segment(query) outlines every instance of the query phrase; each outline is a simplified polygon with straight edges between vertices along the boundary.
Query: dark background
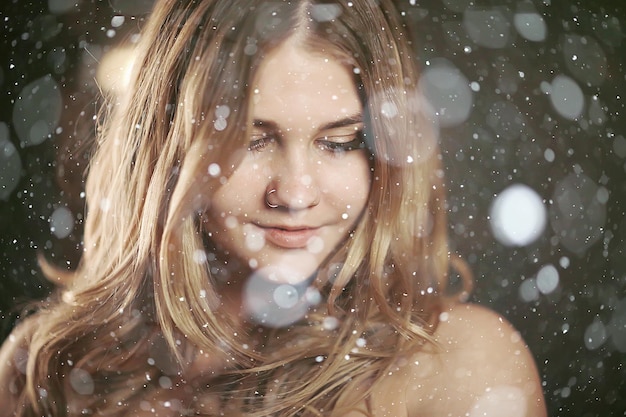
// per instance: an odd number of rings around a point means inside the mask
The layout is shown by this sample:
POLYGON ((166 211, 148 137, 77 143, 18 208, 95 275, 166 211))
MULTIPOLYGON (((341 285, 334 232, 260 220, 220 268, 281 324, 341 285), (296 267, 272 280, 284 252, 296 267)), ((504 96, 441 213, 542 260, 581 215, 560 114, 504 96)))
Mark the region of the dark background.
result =
MULTIPOLYGON (((454 250, 468 260, 475 274, 476 286, 472 299, 502 313, 519 329, 535 355, 551 416, 626 416, 626 199, 626 141, 625 137, 626 49, 626 13, 623 1, 536 1, 532 2, 448 0, 397 1, 407 18, 417 22, 414 40, 419 59, 425 71, 444 62, 472 86, 470 112, 452 121, 442 118, 441 140, 449 190, 450 230, 454 250), (531 187, 544 201, 548 221, 539 238, 523 246, 507 245, 493 235, 489 220, 494 197, 517 182, 531 187), (557 76, 566 76, 584 96, 584 110, 576 117, 565 117, 551 101, 549 90, 557 76), (547 36, 529 41, 510 23, 520 11, 536 12, 544 20, 547 36), (468 25, 487 16, 504 18, 506 39, 493 38, 491 43, 477 38, 468 25), (547 264, 557 271, 558 285, 546 290, 539 272, 547 264)), ((98 86, 94 80, 99 61, 111 47, 136 32, 151 1, 5 0, 0 9, 0 340, 7 336, 24 303, 47 295, 52 286, 42 277, 36 258, 39 253, 61 268, 73 268, 80 257, 83 207, 82 184, 96 108, 98 86), (112 22, 113 16, 125 16, 122 26, 112 22), (70 214, 70 222, 58 222, 70 214)), ((482 33, 491 33, 488 18, 482 33)))

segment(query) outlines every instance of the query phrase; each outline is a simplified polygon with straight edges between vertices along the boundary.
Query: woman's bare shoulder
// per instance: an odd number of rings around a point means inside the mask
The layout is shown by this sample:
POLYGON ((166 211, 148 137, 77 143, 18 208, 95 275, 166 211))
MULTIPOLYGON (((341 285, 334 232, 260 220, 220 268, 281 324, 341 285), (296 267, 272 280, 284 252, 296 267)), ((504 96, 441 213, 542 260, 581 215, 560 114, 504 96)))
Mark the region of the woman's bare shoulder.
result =
MULTIPOLYGON (((436 415, 501 416, 525 417, 546 415, 541 383, 533 357, 518 331, 500 315, 489 309, 473 304, 451 304, 440 316, 440 324, 434 335, 440 348, 438 352, 430 353, 426 352, 415 354, 415 361, 431 359, 433 368, 415 371, 413 383, 420 383, 433 401, 427 407, 436 415), (426 372, 426 379, 417 379, 426 372)), ((407 407, 410 415, 423 415, 423 413, 412 413, 411 409, 420 409, 425 403, 411 394, 412 384, 407 385, 407 407)))
POLYGON ((381 381, 374 393, 378 409, 388 408, 391 404, 404 403, 401 415, 412 416, 483 416, 544 417, 546 413, 541 383, 533 357, 517 330, 501 316, 486 308, 473 304, 454 304, 447 307, 440 316, 440 323, 434 335, 437 345, 428 347, 401 360, 396 369, 381 381))

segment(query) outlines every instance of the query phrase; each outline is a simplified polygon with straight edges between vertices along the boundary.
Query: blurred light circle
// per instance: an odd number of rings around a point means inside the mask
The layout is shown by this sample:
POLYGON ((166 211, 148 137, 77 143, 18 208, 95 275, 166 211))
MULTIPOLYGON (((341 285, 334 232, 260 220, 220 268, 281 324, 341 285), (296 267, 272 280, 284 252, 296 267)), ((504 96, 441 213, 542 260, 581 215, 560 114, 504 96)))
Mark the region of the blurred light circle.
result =
POLYGON ((596 196, 597 201, 601 203, 602 204, 607 204, 609 200, 610 195, 609 191, 606 187, 602 186, 600 186, 597 191, 596 196))
POLYGON ((9 130, 6 124, 0 121, 0 200, 7 201, 17 186, 21 177, 22 165, 20 156, 15 146, 9 139, 9 130))
POLYGON ((245 245, 248 250, 256 252, 260 251, 264 247, 266 243, 265 238, 263 234, 258 232, 255 228, 248 224, 244 225, 245 245))
POLYGON ((123 0, 109 0, 108 3, 113 8, 115 12, 125 15, 133 15, 135 16, 149 13, 153 6, 154 0, 137 0, 133 1, 123 0))
POLYGON ((613 314, 607 330, 610 332, 613 344, 621 353, 626 353, 626 298, 625 298, 618 301, 613 310, 613 314))
POLYGON ((513 140, 519 138, 527 129, 528 123, 525 117, 516 105, 507 101, 497 101, 492 104, 486 119, 487 124, 491 127, 496 134, 508 140, 513 140))
POLYGON ((73 231, 74 225, 74 219, 72 213, 68 208, 64 207, 57 207, 52 214, 49 221, 50 223, 50 230, 57 238, 62 239, 66 237, 73 231))
POLYGON ((96 76, 98 83, 102 89, 108 92, 118 94, 123 94, 128 88, 130 84, 135 57, 135 50, 131 47, 119 46, 107 52, 102 58, 97 70, 96 76))
POLYGON ((583 254, 603 236, 607 215, 607 208, 606 203, 609 199, 608 190, 595 183, 593 179, 581 172, 577 171, 568 175, 556 183, 551 198, 552 203, 549 208, 550 224, 559 240, 560 244, 569 250, 579 255, 583 254))
POLYGON ((539 298, 539 291, 536 284, 536 280, 534 278, 530 278, 523 281, 519 288, 519 295, 522 300, 526 302, 530 302, 535 301, 539 298))
POLYGON ((273 294, 273 298, 275 302, 279 307, 288 309, 294 307, 298 303, 299 299, 299 295, 297 290, 294 286, 287 284, 282 284, 274 289, 273 294))
POLYGON ((613 153, 620 158, 626 158, 626 138, 621 135, 617 135, 613 141, 613 153))
POLYGON ((303 318, 311 304, 307 296, 308 286, 307 282, 292 285, 276 281, 276 275, 289 275, 290 271, 282 267, 280 271, 275 267, 259 268, 251 275, 246 283, 243 293, 243 305, 250 318, 262 325, 276 328, 288 326, 303 318))
MULTIPOLYGON (((442 0, 445 7, 455 12, 460 13, 474 5, 473 0, 442 0)), ((412 6, 415 2, 415 0, 411 0, 412 6)))
POLYGON ((315 21, 322 22, 326 22, 331 21, 337 19, 341 15, 342 11, 340 6, 335 4, 318 4, 312 6, 311 16, 315 21))
POLYGON ((604 344, 608 336, 606 327, 602 321, 597 317, 596 317, 592 323, 585 329, 584 336, 584 342, 587 349, 592 350, 598 349, 600 347, 604 344))
POLYGON ((125 21, 125 16, 121 15, 116 15, 112 17, 111 22, 111 26, 115 28, 119 27, 123 25, 125 21))
POLYGON ((565 64, 570 74, 580 82, 587 85, 596 86, 601 85, 607 75, 608 67, 608 63, 606 55, 601 45, 592 37, 573 34, 569 34, 563 37, 562 46, 565 64))
POLYGON ((600 40, 602 43, 611 47, 618 48, 622 45, 624 37, 624 31, 619 16, 614 14, 616 12, 610 13, 607 8, 607 13, 592 14, 590 21, 592 30, 595 32, 596 38, 600 40))
POLYGON ((495 385, 486 390, 482 395, 475 400, 468 413, 464 414, 465 416, 472 417, 499 416, 505 415, 508 417, 523 417, 527 415, 528 409, 528 404, 527 395, 522 389, 512 385, 501 384, 503 385, 495 385), (507 411, 503 414, 503 410, 507 411))
POLYGON ((79 368, 75 368, 70 371, 69 376, 70 383, 71 387, 75 390, 75 392, 81 395, 91 395, 94 393, 95 385, 94 381, 90 374, 86 371, 79 368))
POLYGON ((48 0, 48 8, 51 13, 57 14, 61 14, 70 12, 74 9, 78 9, 78 2, 75 0, 48 0))
POLYGON ((540 236, 545 227, 547 214, 541 197, 531 188, 522 184, 515 184, 508 187, 497 196, 490 207, 490 225, 495 238, 501 243, 508 246, 524 246, 530 244, 540 236))
POLYGON ((514 26, 519 34, 526 39, 535 42, 545 41, 547 34, 547 26, 542 16, 535 12, 532 13, 526 12, 516 13, 513 20, 514 26))
POLYGON ((463 26, 469 37, 477 44, 484 47, 493 49, 502 48, 508 44, 510 37, 510 23, 505 16, 501 9, 494 7, 495 8, 482 10, 478 9, 469 9, 465 11, 463 19, 463 26))
POLYGON ((553 292, 557 287, 559 283, 559 274, 557 269, 552 265, 544 265, 540 270, 537 275, 536 280, 538 290, 543 294, 549 294, 553 292))
POLYGON ((433 113, 441 126, 452 126, 457 125, 466 121, 471 111, 473 103, 473 98, 469 80, 465 76, 456 66, 446 60, 437 60, 430 65, 423 73, 420 79, 419 84, 420 88, 430 105, 429 111, 433 113))
POLYGON ((550 101, 555 110, 563 117, 570 120, 576 120, 581 114, 584 107, 584 96, 582 91, 578 84, 572 79, 570 77, 563 75, 557 75, 552 82, 550 90, 550 101))
POLYGON ((602 125, 608 120, 608 116, 605 110, 605 104, 601 103, 597 96, 592 96, 589 106, 588 111, 589 122, 598 125, 602 125))
POLYGON ((13 125, 23 147, 38 145, 45 141, 55 130, 60 120, 62 107, 63 103, 59 87, 54 79, 49 74, 30 83, 23 88, 16 100, 13 110, 12 119, 13 125))

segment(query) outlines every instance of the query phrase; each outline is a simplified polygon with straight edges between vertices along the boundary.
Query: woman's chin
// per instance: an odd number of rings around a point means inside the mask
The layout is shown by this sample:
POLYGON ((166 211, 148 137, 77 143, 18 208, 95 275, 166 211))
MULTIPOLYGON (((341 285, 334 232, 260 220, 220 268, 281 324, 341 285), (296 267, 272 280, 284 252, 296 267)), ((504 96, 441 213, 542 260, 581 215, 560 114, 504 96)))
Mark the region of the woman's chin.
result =
POLYGON ((306 282, 315 274, 319 267, 321 262, 317 256, 303 249, 304 250, 292 250, 288 253, 274 256, 260 257, 260 260, 255 261, 252 275, 275 284, 280 284, 299 285, 306 282))

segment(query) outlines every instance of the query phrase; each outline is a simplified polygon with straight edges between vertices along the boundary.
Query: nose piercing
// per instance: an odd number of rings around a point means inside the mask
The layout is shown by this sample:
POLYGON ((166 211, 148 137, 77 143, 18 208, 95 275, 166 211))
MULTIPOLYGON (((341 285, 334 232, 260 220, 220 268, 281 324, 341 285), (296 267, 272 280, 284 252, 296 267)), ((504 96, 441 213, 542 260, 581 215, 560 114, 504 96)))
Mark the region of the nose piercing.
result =
POLYGON ((273 188, 268 191, 267 192, 265 196, 265 201, 266 205, 270 208, 277 208, 278 206, 279 205, 271 202, 270 201, 270 196, 275 193, 276 193, 276 189, 274 188, 273 188))

